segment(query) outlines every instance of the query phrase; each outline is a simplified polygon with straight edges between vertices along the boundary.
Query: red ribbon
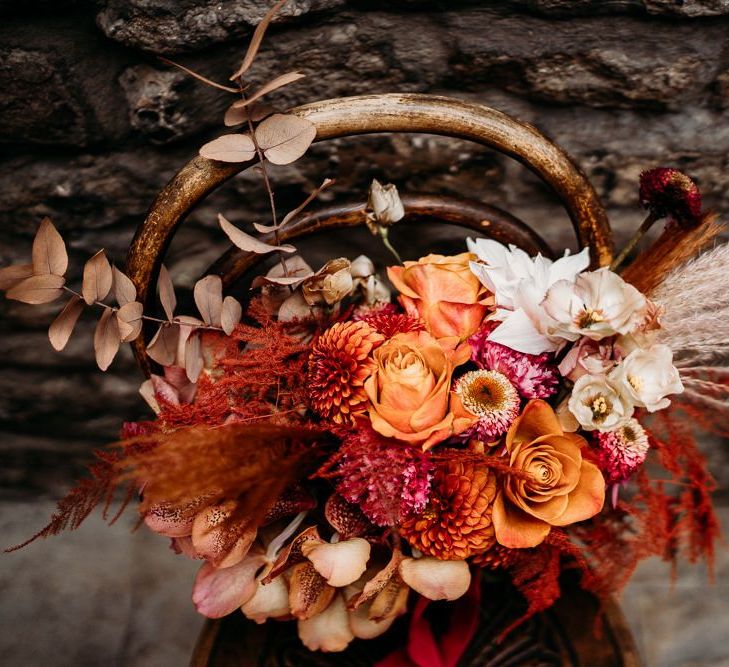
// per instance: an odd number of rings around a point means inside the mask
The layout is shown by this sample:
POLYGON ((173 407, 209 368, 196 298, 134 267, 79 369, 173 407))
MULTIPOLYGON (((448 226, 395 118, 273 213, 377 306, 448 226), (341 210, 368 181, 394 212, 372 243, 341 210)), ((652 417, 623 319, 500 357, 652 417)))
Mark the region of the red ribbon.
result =
POLYGON ((480 573, 476 573, 466 594, 451 604, 451 611, 447 631, 441 636, 440 643, 435 640, 429 620, 425 617, 425 612, 431 601, 423 597, 419 597, 412 612, 407 645, 378 662, 374 667, 455 667, 473 638, 478 627, 481 595, 480 573))

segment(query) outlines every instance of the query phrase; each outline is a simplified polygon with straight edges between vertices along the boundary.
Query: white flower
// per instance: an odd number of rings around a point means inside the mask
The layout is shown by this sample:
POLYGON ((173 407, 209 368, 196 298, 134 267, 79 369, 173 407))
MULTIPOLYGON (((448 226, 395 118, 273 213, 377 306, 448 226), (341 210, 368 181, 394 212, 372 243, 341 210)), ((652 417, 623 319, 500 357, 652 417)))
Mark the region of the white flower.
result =
POLYGON ((637 406, 644 407, 651 413, 665 408, 671 403, 666 395, 682 393, 684 389, 677 369, 672 363, 672 350, 665 344, 656 344, 647 349, 637 348, 628 355, 614 372, 615 377, 621 384, 624 390, 637 406))
POLYGON ((563 280, 556 283, 550 288, 542 305, 552 322, 548 324, 547 333, 568 340, 577 340, 581 335, 596 341, 617 334, 627 334, 637 328, 645 318, 647 303, 645 296, 615 273, 606 268, 581 274, 574 282, 563 280))
POLYGON ((578 379, 573 388, 568 404, 570 411, 585 430, 608 431, 624 424, 633 414, 634 406, 631 398, 613 378, 602 375, 584 375, 578 379))
POLYGON ((351 264, 350 270, 354 283, 355 290, 360 290, 365 298, 365 304, 372 305, 379 302, 389 303, 391 298, 391 292, 384 282, 377 277, 373 262, 366 255, 359 255, 351 264))
POLYGON ((475 254, 479 261, 470 263, 471 270, 494 295, 498 309, 494 317, 503 323, 491 334, 490 339, 518 351, 534 354, 556 350, 562 344, 560 340, 546 335, 546 316, 541 305, 547 292, 552 285, 561 280, 573 282, 578 274, 589 266, 589 250, 586 248, 575 256, 566 251, 563 257, 553 262, 539 254, 533 259, 524 251, 512 245, 508 247, 489 239, 467 239, 469 251, 475 254))
POLYGON ((397 189, 394 184, 381 185, 375 178, 370 187, 368 201, 368 210, 371 211, 375 220, 379 225, 388 226, 393 224, 403 218, 405 213, 404 208, 397 189))

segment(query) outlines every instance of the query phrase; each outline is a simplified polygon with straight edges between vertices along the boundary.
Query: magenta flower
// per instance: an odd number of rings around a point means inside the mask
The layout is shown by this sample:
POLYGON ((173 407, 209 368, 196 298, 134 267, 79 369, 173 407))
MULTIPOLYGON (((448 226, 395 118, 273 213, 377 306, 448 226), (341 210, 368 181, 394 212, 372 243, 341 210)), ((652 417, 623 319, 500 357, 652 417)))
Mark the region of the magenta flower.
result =
POLYGON ((497 322, 486 322, 469 340, 472 350, 471 359, 482 369, 497 371, 506 377, 517 390, 520 396, 525 399, 546 398, 558 392, 559 374, 552 355, 548 353, 537 355, 519 352, 498 343, 488 340, 488 336, 498 324, 497 322))

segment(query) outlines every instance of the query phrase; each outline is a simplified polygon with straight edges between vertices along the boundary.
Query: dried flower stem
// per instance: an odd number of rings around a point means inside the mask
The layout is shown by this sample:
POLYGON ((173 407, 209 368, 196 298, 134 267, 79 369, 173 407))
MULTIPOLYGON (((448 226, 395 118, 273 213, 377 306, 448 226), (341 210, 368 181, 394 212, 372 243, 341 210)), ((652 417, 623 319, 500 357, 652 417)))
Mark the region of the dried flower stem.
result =
MULTIPOLYGON (((256 137, 252 119, 250 113, 247 113, 247 122, 251 138, 255 148, 265 187, 269 197, 272 219, 272 223, 274 227, 274 237, 276 246, 280 246, 280 241, 276 208, 275 203, 274 193, 270 183, 265 164, 265 157, 256 137)), ((279 250, 278 252, 280 263, 284 274, 287 278, 289 275, 283 251, 279 250)), ((240 79, 241 91, 241 96, 245 101, 244 84, 242 76, 240 79)))
MULTIPOLYGON (((156 323, 169 325, 174 324, 179 324, 181 323, 174 320, 168 320, 146 315, 143 314, 139 319, 156 323)), ((184 323, 184 325, 194 329, 223 332, 222 327, 217 327, 213 325, 199 325, 184 323)), ((93 305, 116 312, 119 308, 106 304, 100 301, 95 301, 93 305)), ((67 292, 80 299, 83 300, 83 296, 78 292, 65 285, 61 288, 67 292)))
POLYGON ((379 225, 379 235, 384 245, 395 258, 398 263, 402 265, 403 263, 402 259, 397 251, 391 243, 389 239, 389 231, 387 227, 379 225))
POLYGON ((645 219, 633 236, 624 247, 619 254, 613 261, 610 266, 610 270, 617 272, 624 263, 628 256, 635 248, 639 242, 652 226, 660 218, 651 212, 645 219))

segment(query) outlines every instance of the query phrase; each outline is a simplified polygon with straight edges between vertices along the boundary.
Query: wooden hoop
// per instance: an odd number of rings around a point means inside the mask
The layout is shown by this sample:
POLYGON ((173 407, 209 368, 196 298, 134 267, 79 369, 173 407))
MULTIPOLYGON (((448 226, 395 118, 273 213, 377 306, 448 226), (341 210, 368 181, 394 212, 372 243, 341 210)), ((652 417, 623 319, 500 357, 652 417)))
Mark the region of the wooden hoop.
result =
MULTIPOLYGON (((580 244, 590 248, 593 266, 607 266, 612 258, 611 232, 605 211, 592 185, 566 153, 532 126, 485 106, 444 97, 410 94, 385 94, 360 96, 322 101, 294 108, 290 113, 306 118, 316 126, 316 141, 381 132, 428 133, 470 140, 515 158, 536 173, 556 193, 571 219, 580 244)), ((197 203, 231 177, 254 164, 256 160, 232 164, 215 162, 197 156, 183 167, 161 191, 132 241, 127 261, 128 274, 136 286, 139 300, 148 306, 153 295, 149 288, 154 282, 165 252, 178 226, 197 203)), ((143 368, 145 343, 140 337, 135 343, 135 353, 143 368)))

